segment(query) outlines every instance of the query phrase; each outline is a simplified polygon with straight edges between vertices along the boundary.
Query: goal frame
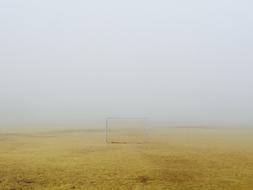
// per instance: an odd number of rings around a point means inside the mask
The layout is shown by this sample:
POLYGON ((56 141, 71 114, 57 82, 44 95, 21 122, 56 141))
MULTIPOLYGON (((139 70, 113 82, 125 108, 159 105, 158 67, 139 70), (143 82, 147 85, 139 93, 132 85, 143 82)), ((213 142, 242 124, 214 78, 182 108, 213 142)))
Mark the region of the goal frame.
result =
MULTIPOLYGON (((105 126, 106 124, 105 131, 105 140, 106 144, 112 144, 116 142, 110 141, 109 134, 110 133, 109 122, 111 120, 141 120, 145 122, 146 124, 147 118, 143 117, 107 117, 106 120, 105 126)), ((126 144, 126 142, 118 142, 116 143, 122 144, 126 144)))

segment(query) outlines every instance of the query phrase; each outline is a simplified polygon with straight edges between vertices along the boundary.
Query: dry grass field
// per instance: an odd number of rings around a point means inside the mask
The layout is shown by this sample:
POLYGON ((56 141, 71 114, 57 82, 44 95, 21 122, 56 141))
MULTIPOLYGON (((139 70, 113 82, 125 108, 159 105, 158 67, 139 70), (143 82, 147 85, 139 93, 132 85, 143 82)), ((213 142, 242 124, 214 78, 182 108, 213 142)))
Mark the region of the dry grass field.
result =
POLYGON ((63 190, 80 189, 87 190, 94 189, 109 190, 118 189, 137 190, 141 189, 152 190, 161 189, 176 190, 253 190, 253 128, 231 128, 171 127, 160 127, 150 131, 149 142, 142 144, 105 144, 104 129, 95 128, 63 129, 40 130, 6 129, 0 129, 0 190, 63 190))

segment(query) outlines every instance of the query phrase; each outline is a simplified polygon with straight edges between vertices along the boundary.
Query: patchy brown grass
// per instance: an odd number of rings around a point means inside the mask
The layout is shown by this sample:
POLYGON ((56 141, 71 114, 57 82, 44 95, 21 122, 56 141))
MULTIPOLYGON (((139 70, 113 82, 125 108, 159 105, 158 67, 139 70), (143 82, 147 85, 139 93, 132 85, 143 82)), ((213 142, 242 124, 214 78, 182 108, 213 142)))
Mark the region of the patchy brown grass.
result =
POLYGON ((104 139, 104 131, 100 129, 81 129, 77 130, 69 129, 49 131, 6 132, 0 134, 0 190, 58 190, 81 189, 125 189, 136 190, 141 189, 154 190, 158 189, 179 190, 253 190, 253 128, 230 129, 214 128, 160 128, 151 132, 149 143, 139 144, 123 144, 117 143, 105 144, 104 139))

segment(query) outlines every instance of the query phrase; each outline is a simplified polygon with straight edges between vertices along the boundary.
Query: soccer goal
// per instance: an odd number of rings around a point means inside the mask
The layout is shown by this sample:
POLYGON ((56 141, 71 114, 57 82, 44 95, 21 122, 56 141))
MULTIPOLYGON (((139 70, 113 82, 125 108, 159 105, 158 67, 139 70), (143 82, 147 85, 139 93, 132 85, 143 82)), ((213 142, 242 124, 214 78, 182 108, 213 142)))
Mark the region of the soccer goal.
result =
POLYGON ((126 118, 122 117, 120 118, 112 117, 106 119, 106 143, 117 143, 121 144, 136 143, 143 143, 147 142, 147 136, 148 138, 147 129, 147 119, 145 118, 126 118))

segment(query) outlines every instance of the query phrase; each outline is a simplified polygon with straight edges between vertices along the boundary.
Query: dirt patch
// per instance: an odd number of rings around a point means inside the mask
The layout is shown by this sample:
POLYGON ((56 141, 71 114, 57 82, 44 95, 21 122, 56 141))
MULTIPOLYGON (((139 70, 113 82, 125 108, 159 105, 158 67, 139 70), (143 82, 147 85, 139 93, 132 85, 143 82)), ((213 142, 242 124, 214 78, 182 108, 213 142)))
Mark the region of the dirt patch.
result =
POLYGON ((138 176, 136 179, 139 183, 146 184, 150 181, 151 181, 151 178, 147 176, 138 176))
POLYGON ((35 183, 35 181, 29 178, 18 178, 14 181, 16 181, 16 183, 26 185, 30 185, 35 183))

